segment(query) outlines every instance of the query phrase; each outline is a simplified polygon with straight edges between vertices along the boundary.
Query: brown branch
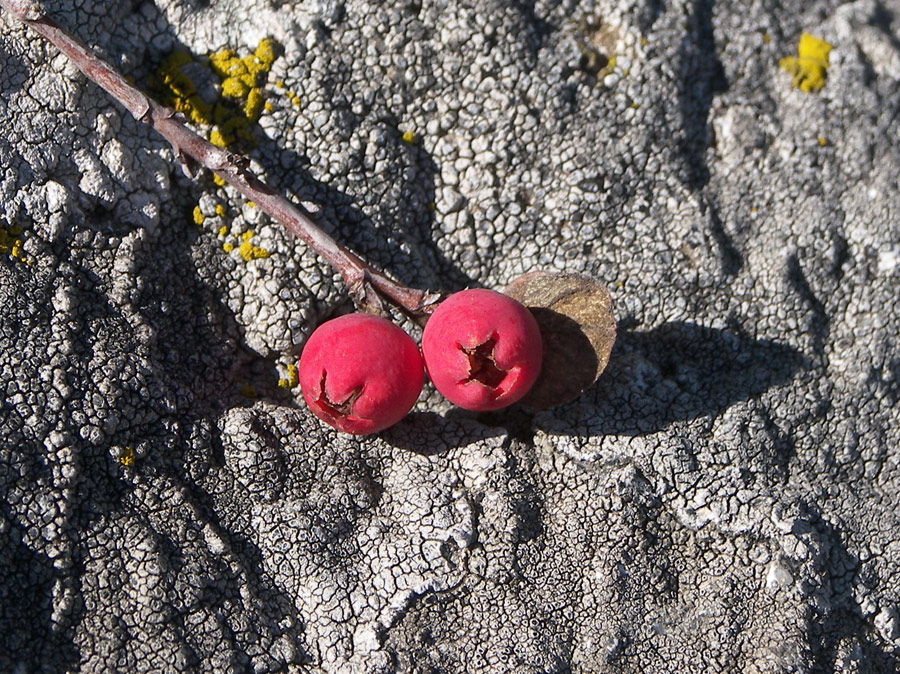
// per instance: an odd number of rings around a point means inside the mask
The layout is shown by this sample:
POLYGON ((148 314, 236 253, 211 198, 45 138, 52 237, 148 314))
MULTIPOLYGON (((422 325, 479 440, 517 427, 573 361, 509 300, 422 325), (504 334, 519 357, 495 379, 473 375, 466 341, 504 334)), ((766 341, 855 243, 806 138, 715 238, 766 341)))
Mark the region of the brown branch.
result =
POLYGON ((191 176, 194 162, 214 172, 314 250, 341 274, 355 303, 361 310, 376 313, 383 309, 382 299, 389 301, 410 317, 423 324, 440 298, 439 294, 403 286, 373 268, 322 230, 309 214, 280 195, 250 172, 246 158, 217 147, 187 128, 173 109, 158 104, 129 82, 111 66, 46 16, 42 8, 32 0, 0 0, 1 6, 65 54, 87 77, 105 90, 128 110, 136 119, 153 127, 169 142, 191 176))

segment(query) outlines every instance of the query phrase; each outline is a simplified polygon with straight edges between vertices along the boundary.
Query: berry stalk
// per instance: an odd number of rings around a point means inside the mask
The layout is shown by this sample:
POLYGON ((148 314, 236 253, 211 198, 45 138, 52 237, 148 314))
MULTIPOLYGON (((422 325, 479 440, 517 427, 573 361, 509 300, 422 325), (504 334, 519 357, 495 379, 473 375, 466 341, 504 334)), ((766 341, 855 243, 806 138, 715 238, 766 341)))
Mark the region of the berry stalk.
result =
POLYGON ((271 188, 252 173, 246 158, 215 146, 186 127, 174 110, 158 104, 122 76, 119 72, 49 18, 39 4, 31 0, 0 0, 0 6, 21 21, 67 56, 88 78, 105 90, 138 120, 151 126, 169 142, 182 162, 188 175, 195 177, 197 164, 215 173, 316 252, 341 275, 357 308, 370 313, 383 312, 383 299, 389 302, 422 325, 441 297, 438 293, 403 286, 372 267, 321 229, 310 214, 271 188))

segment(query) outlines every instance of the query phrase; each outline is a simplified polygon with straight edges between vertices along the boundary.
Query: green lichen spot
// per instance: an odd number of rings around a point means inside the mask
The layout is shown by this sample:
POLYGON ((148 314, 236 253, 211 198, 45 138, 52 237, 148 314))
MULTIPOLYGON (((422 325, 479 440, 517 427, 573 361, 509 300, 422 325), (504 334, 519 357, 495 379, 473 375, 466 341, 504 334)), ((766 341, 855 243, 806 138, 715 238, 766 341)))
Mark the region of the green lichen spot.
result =
POLYGON ((799 89, 805 93, 817 92, 824 86, 827 68, 829 67, 829 54, 833 47, 828 43, 807 33, 802 33, 799 41, 797 57, 787 57, 780 60, 779 66, 792 76, 792 86, 799 89))

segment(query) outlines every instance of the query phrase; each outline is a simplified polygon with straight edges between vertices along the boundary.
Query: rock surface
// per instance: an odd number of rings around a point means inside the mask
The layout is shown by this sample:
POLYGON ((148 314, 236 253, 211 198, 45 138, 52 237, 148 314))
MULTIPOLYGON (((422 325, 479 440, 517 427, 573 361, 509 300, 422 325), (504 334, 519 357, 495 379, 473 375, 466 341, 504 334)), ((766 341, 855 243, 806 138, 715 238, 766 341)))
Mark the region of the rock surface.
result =
POLYGON ((573 402, 541 413, 522 408, 481 417, 452 410, 429 391, 409 418, 381 436, 358 440, 324 428, 304 407, 288 371, 311 328, 347 304, 339 279, 312 253, 208 176, 189 182, 163 142, 4 12, 0 26, 0 671, 469 672, 892 672, 900 661, 900 98, 900 6, 896 1, 814 2, 407 0, 213 1, 47 0, 47 11, 140 84, 149 88, 172 53, 187 52, 186 74, 209 103, 224 95, 206 57, 229 49, 242 58, 269 37, 280 49, 258 90, 269 103, 238 146, 272 185, 319 208, 322 225, 355 250, 408 285, 451 291, 470 285, 499 288, 537 268, 587 274, 609 285, 619 323, 618 341, 601 380, 573 402), (815 94, 793 89, 778 60, 794 54, 804 30, 833 44, 825 86, 815 94))

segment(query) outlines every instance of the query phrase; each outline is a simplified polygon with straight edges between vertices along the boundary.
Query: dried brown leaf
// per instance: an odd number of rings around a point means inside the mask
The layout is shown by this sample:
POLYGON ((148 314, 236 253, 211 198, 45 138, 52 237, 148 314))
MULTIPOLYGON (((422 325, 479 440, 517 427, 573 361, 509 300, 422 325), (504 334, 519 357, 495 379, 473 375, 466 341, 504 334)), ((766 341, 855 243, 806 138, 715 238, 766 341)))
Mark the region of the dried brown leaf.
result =
POLYGON ((543 359, 542 370, 537 383, 520 403, 536 409, 550 408, 575 398, 595 382, 607 365, 616 337, 616 326, 610 294, 602 284, 584 275, 567 273, 532 272, 517 279, 507 287, 506 294, 527 306, 536 318, 543 338, 543 359))

